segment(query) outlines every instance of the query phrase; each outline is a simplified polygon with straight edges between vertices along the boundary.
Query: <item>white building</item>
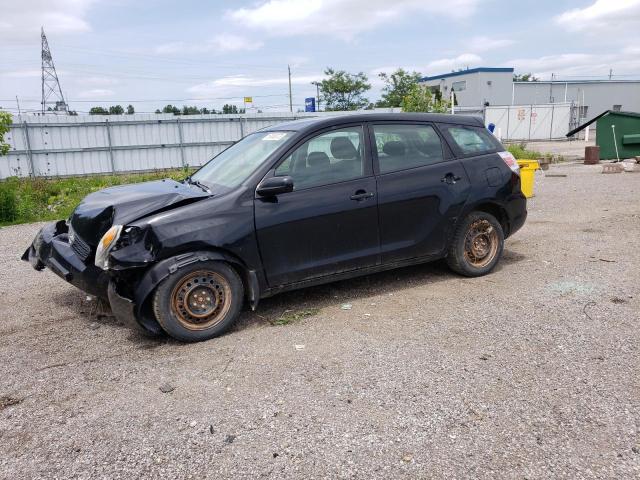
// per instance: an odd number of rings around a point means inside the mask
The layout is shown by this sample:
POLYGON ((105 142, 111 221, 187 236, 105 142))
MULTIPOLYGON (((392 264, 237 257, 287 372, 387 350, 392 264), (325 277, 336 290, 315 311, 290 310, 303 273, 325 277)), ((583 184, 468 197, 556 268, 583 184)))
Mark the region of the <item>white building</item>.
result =
POLYGON ((513 82, 513 68, 486 68, 482 67, 422 78, 421 84, 433 89, 438 89, 444 98, 449 98, 452 90, 456 93, 457 106, 481 110, 484 106, 513 105, 524 106, 563 103, 573 103, 579 122, 587 121, 607 110, 640 112, 640 80, 562 80, 513 82))
POLYGON ((420 83, 427 87, 439 90, 445 99, 449 98, 453 90, 458 106, 480 108, 487 105, 508 105, 512 102, 513 68, 487 68, 481 67, 422 78, 420 83))

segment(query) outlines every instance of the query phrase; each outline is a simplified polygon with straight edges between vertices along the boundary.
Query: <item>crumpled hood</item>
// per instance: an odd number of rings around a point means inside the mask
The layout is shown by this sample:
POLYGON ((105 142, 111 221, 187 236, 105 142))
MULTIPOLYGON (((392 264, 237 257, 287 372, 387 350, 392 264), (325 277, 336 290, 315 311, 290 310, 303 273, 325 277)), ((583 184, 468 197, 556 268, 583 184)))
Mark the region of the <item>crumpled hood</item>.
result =
POLYGON ((71 215, 70 222, 73 229, 81 238, 91 245, 97 245, 100 239, 113 223, 123 225, 146 216, 171 207, 176 207, 211 196, 200 188, 171 180, 164 180, 125 185, 107 188, 87 195, 77 207, 71 215))

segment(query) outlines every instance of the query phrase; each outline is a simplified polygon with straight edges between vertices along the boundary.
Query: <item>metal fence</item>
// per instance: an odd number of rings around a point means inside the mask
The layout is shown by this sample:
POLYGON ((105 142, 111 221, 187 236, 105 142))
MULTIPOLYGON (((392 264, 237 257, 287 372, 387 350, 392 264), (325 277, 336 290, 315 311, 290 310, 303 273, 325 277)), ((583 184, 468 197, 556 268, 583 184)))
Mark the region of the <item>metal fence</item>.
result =
MULTIPOLYGON (((0 178, 35 176, 51 177, 141 171, 201 165, 236 141, 250 133, 270 125, 307 117, 357 113, 361 112, 280 113, 237 115, 207 115, 177 116, 166 114, 107 116, 17 116, 6 138, 10 146, 9 155, 0 158, 0 178)), ((484 113, 485 124, 494 123, 504 139, 525 140, 562 138, 569 129, 570 104, 486 107, 484 113)), ((460 108, 455 112, 482 116, 482 109, 465 110, 460 108)), ((388 113, 394 109, 383 109, 388 113)))
POLYGON ((484 119, 486 125, 493 123, 496 127, 496 134, 504 140, 545 140, 564 139, 566 134, 570 129, 571 116, 574 110, 571 103, 557 103, 555 104, 525 105, 489 106, 485 108, 484 119))
POLYGON ((234 115, 207 115, 179 116, 153 115, 110 116, 17 116, 11 129, 6 138, 10 146, 9 156, 0 157, 0 179, 12 176, 61 176, 150 170, 188 166, 199 166, 247 134, 270 125, 304 117, 306 114, 234 115))

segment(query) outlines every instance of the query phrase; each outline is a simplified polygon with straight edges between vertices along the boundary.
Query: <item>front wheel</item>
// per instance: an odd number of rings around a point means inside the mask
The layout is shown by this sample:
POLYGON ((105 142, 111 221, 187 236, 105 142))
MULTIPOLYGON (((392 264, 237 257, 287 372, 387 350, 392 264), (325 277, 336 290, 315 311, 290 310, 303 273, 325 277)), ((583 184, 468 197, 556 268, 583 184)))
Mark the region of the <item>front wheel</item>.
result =
POLYGON ((157 288, 153 300, 154 313, 159 324, 171 336, 181 341, 192 342, 206 340, 220 335, 230 328, 242 308, 244 294, 242 281, 234 270, 224 262, 206 261, 189 265, 179 269, 163 280, 157 288))
POLYGON ((447 262, 452 270, 462 275, 470 277, 482 276, 490 272, 496 265, 501 257, 504 245, 504 233, 501 225, 494 216, 485 212, 477 211, 471 213, 458 224, 448 251, 447 262))

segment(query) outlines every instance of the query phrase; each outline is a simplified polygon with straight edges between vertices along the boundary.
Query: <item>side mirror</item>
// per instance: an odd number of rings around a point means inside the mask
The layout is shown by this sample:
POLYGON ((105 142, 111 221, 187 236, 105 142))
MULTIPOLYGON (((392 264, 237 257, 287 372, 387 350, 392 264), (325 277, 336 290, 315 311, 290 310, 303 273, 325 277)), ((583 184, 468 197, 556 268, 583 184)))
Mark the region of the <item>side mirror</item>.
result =
POLYGON ((293 179, 289 176, 276 176, 267 178, 261 182, 256 191, 257 194, 264 197, 274 196, 276 195, 293 191, 293 179))

